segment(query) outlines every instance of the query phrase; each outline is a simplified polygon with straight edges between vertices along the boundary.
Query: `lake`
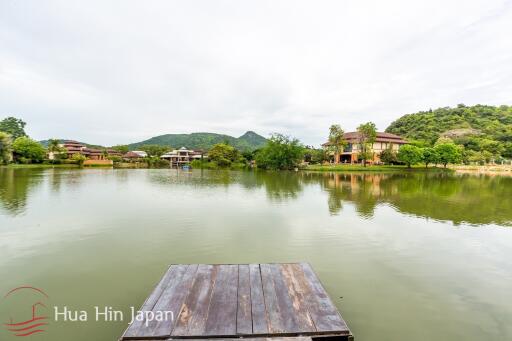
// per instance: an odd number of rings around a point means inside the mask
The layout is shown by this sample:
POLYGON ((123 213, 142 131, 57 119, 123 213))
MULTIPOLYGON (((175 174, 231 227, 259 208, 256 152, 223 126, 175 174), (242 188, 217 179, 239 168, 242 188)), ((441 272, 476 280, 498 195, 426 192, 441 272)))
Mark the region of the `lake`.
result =
MULTIPOLYGON (((94 320, 94 306, 111 307, 128 315, 131 306, 139 307, 171 263, 219 263, 310 262, 353 332, 357 341, 512 340, 512 177, 463 175, 440 173, 355 173, 257 172, 90 169, 18 169, 0 168, 0 298, 14 288, 25 285, 41 288, 47 295, 47 313, 53 317, 53 306, 86 311, 90 315, 88 321, 51 322, 44 332, 33 337, 39 340, 117 340, 129 321, 106 322, 94 320)), ((26 316, 26 306, 4 298, 0 303, 0 322, 8 322, 9 317, 26 316)), ((16 339, 1 327, 0 340, 16 339)))

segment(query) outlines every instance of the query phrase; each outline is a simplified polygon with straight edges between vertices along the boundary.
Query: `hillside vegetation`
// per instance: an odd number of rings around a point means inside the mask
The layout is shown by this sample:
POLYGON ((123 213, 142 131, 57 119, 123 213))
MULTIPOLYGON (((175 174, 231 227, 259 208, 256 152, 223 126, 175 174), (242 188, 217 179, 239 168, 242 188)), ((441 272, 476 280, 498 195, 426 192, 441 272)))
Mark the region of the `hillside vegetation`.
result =
POLYGON ((171 146, 175 148, 186 147, 192 149, 200 149, 207 150, 219 143, 226 143, 242 151, 251 151, 263 147, 267 140, 263 137, 252 131, 249 131, 237 138, 228 135, 212 133, 171 134, 168 134, 154 137, 147 140, 127 145, 132 151, 143 145, 152 145, 171 146))
POLYGON ((390 124, 386 131, 404 137, 411 142, 415 142, 428 146, 432 146, 441 138, 451 138, 456 144, 464 146, 464 150, 470 153, 480 153, 494 157, 512 157, 512 106, 490 106, 484 105, 466 106, 461 104, 454 108, 447 107, 405 115, 390 124))

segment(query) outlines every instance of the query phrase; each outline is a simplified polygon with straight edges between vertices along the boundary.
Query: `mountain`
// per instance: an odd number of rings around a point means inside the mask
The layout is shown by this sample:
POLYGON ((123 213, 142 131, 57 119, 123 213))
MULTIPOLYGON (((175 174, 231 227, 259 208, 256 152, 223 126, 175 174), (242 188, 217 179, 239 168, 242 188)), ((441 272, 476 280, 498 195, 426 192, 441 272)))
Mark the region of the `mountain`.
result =
POLYGON ((460 104, 454 108, 447 107, 405 115, 394 121, 385 131, 399 135, 409 140, 415 140, 429 146, 433 145, 440 137, 450 138, 457 144, 464 145, 465 149, 476 152, 486 152, 496 156, 512 157, 512 106, 491 106, 483 105, 467 106, 460 104))
POLYGON ((228 135, 212 133, 171 134, 169 134, 153 137, 147 140, 130 144, 128 146, 130 150, 135 150, 143 145, 152 144, 166 146, 170 146, 175 148, 186 147, 192 149, 201 149, 205 150, 209 149, 214 145, 220 143, 228 143, 240 150, 245 151, 257 149, 265 145, 267 140, 263 137, 252 131, 249 131, 237 138, 228 135))

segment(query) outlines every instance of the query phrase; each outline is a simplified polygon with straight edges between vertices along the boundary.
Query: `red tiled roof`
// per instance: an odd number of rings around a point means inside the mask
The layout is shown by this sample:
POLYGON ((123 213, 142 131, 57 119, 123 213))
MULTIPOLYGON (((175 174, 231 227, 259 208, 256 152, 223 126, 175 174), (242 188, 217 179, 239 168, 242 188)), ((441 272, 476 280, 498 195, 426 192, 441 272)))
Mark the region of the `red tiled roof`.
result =
POLYGON ((127 152, 127 153, 123 155, 123 158, 140 158, 142 157, 138 154, 131 151, 127 152))
MULTIPOLYGON (((377 132, 376 137, 376 141, 374 142, 387 142, 399 144, 406 144, 407 142, 399 136, 394 134, 382 132, 377 132)), ((360 134, 357 132, 349 132, 344 134, 344 138, 347 142, 352 143, 356 143, 358 140, 360 134)), ((327 142, 323 144, 323 146, 327 146, 331 143, 327 142)))

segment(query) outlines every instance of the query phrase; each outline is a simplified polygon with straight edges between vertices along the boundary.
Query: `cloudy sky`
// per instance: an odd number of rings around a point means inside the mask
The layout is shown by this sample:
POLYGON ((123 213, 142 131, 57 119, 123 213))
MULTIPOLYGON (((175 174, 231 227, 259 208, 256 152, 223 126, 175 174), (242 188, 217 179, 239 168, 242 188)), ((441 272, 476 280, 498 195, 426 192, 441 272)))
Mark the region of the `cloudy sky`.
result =
POLYGON ((374 121, 381 131, 402 114, 459 104, 512 104, 512 1, 494 0, 437 0, 421 1, 407 0, 271 1, 219 0, 191 1, 32 1, 0 0, 0 117, 14 115, 27 121, 27 132, 35 139, 59 137, 106 145, 134 142, 165 133, 216 132, 238 136, 251 129, 265 136, 275 131, 290 134, 309 144, 317 145, 324 141, 330 124, 339 123, 347 130, 353 130, 361 122, 374 121))

